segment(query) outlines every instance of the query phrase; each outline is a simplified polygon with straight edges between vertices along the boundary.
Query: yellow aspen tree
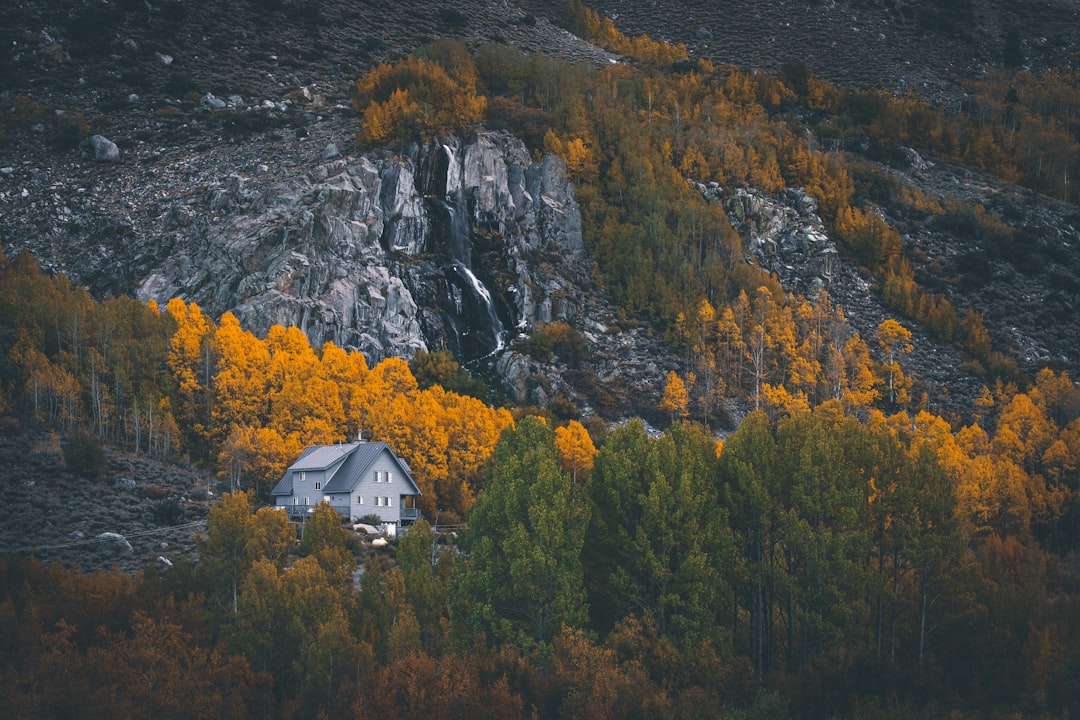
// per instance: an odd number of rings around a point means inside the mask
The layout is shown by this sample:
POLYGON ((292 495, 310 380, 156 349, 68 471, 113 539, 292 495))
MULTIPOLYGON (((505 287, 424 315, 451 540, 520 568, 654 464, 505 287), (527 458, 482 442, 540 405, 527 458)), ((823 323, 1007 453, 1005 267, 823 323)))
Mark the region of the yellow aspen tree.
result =
POLYGON ((344 412, 339 390, 335 382, 325 377, 320 360, 310 346, 306 336, 297 328, 284 328, 274 325, 268 334, 266 343, 271 355, 269 372, 270 384, 268 391, 270 406, 270 424, 284 436, 298 431, 306 444, 330 444, 342 438, 342 419, 344 412))
POLYGON ((771 422, 778 423, 781 418, 809 412, 810 408, 805 395, 800 391, 793 395, 782 385, 774 386, 765 382, 762 386, 762 402, 763 408, 769 416, 771 422))
POLYGON ((672 422, 688 416, 689 395, 683 381, 673 369, 668 374, 662 400, 659 405, 660 409, 671 413, 672 422))
POLYGON ((716 357, 716 334, 717 328, 715 308, 704 298, 699 304, 696 315, 697 325, 697 340, 694 346, 695 374, 699 391, 697 399, 703 416, 706 420, 710 417, 713 408, 723 391, 723 381, 719 373, 716 357))
POLYGON ((166 310, 176 324, 176 328, 169 340, 167 363, 179 389, 176 413, 181 424, 190 430, 188 441, 205 444, 209 437, 213 397, 211 386, 217 362, 214 336, 216 329, 213 322, 203 314, 198 305, 174 298, 166 305, 166 310))
POLYGON ((458 503, 462 511, 468 511, 475 499, 475 494, 479 491, 485 465, 490 458, 504 429, 513 426, 513 418, 505 408, 493 409, 475 398, 446 391, 436 385, 426 390, 443 409, 439 419, 447 437, 447 475, 462 486, 454 491, 460 496, 458 503))
POLYGON ((979 396, 974 400, 975 409, 973 414, 977 422, 982 423, 986 422, 990 412, 994 409, 995 402, 994 398, 987 386, 982 385, 979 396))
POLYGON ((911 332, 894 319, 887 319, 876 327, 875 338, 883 357, 880 368, 882 384, 888 387, 889 402, 894 406, 905 407, 910 401, 909 390, 911 386, 911 380, 905 376, 899 364, 899 355, 912 352, 911 332))
POLYGON ((401 393, 392 393, 379 403, 368 419, 368 427, 373 438, 387 442, 393 451, 406 460, 422 493, 417 505, 431 518, 440 507, 440 491, 445 492, 449 477, 447 466, 447 454, 448 440, 446 431, 440 424, 442 409, 427 391, 408 395, 401 393))
POLYGON ((859 335, 855 334, 845 344, 843 353, 845 362, 847 383, 843 393, 842 402, 850 409, 867 407, 877 399, 876 380, 871 369, 871 361, 868 347, 859 335))
POLYGON ((336 386, 342 407, 342 419, 346 436, 353 437, 361 430, 365 409, 371 403, 364 385, 369 372, 365 356, 359 352, 347 352, 328 341, 322 348, 321 376, 336 386))
MULTIPOLYGON (((741 385, 742 368, 746 354, 746 346, 743 340, 742 332, 735 316, 734 310, 730 306, 724 308, 720 318, 717 322, 716 335, 718 350, 718 360, 726 376, 729 380, 733 379, 736 387, 741 385)), ((741 295, 745 298, 745 292, 741 295)))
POLYGON ((583 482, 592 469, 595 458, 598 452, 593 443, 586 429, 578 421, 572 420, 566 426, 555 428, 555 444, 560 456, 562 470, 570 475, 575 483, 579 482, 579 473, 583 482))
POLYGON ((209 373, 204 370, 204 345, 212 335, 214 329, 212 324, 196 303, 186 304, 182 299, 174 298, 167 305, 166 309, 176 324, 176 329, 170 339, 168 357, 168 364, 183 393, 193 393, 205 387, 209 373))
POLYGON ((1004 454, 1031 473, 1038 470, 1042 456, 1055 438, 1058 430, 1027 393, 1017 393, 1000 411, 994 446, 1000 446, 1004 454))
POLYGON ((264 425, 269 407, 267 392, 269 382, 268 371, 270 364, 270 355, 265 343, 241 328, 237 317, 227 312, 222 318, 215 336, 215 342, 220 354, 213 383, 214 405, 212 410, 213 434, 219 438, 226 438, 235 425, 264 425))

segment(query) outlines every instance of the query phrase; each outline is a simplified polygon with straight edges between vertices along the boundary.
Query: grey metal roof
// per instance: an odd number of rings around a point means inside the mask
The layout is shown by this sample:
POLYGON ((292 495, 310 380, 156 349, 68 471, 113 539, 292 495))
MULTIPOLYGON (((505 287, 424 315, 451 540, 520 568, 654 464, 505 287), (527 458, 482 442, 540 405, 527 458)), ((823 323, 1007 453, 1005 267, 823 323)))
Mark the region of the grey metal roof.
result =
POLYGON ((307 447, 289 468, 271 492, 273 496, 288 496, 293 494, 293 485, 292 480, 294 471, 316 471, 328 469, 337 463, 342 462, 323 488, 324 494, 351 492, 362 478, 366 476, 371 466, 382 453, 386 452, 400 469, 400 481, 406 483, 412 492, 401 492, 400 494, 421 494, 420 489, 413 479, 406 463, 394 453, 385 442, 355 442, 343 445, 307 447))
POLYGON ((301 455, 288 469, 292 471, 318 471, 325 470, 336 463, 352 451, 354 445, 331 445, 329 446, 315 446, 306 449, 301 455))

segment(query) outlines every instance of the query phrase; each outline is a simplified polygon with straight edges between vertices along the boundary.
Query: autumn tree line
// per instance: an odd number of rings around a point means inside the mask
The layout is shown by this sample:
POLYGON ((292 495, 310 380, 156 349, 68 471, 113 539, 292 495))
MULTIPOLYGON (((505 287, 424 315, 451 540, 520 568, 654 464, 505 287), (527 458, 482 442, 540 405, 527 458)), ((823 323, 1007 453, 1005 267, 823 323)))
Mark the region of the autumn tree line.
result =
POLYGON ((1002 387, 981 404, 981 419, 956 429, 932 413, 871 413, 862 421, 835 400, 772 417, 756 410, 721 442, 701 424, 678 421, 657 437, 638 420, 611 430, 598 449, 583 443, 577 460, 568 463, 565 439, 542 418, 528 416, 502 430, 462 533, 455 539, 420 521, 387 550, 364 554, 363 574, 355 582, 360 547, 330 505, 319 506, 299 534, 281 510, 254 507, 250 493, 228 493, 210 513, 197 564, 130 576, 111 573, 83 574, 24 558, 0 562, 0 698, 11 717, 452 717, 772 718, 801 717, 1059 717, 1080 699, 1080 602, 1070 564, 1077 531, 1076 483, 1080 444, 1080 393, 1067 376, 1044 371, 1026 394, 1002 387))

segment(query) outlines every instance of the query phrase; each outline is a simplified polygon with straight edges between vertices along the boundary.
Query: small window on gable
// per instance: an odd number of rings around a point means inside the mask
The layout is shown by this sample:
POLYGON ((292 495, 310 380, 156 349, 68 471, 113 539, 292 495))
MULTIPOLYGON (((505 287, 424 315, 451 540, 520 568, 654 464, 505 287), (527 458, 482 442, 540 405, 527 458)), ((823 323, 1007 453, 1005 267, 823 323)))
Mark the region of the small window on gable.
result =
POLYGON ((386 474, 386 482, 388 483, 392 482, 392 475, 391 471, 387 471, 386 474))
POLYGON ((299 475, 298 480, 300 482, 304 482, 306 479, 306 472, 304 471, 300 471, 298 475, 299 475))

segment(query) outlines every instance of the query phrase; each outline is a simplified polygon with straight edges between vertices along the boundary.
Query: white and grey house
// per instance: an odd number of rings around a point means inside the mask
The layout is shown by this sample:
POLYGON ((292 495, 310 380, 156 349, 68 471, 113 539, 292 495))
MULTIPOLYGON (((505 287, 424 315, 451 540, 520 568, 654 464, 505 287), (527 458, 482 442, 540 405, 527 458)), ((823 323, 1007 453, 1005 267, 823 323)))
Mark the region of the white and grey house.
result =
POLYGON ((414 501, 421 493, 406 462, 395 454, 385 442, 369 442, 358 440, 351 443, 308 447, 286 471, 271 493, 276 507, 283 509, 293 519, 303 519, 320 503, 327 502, 343 517, 354 521, 365 516, 378 516, 392 535, 398 527, 414 522, 422 516, 414 501))

